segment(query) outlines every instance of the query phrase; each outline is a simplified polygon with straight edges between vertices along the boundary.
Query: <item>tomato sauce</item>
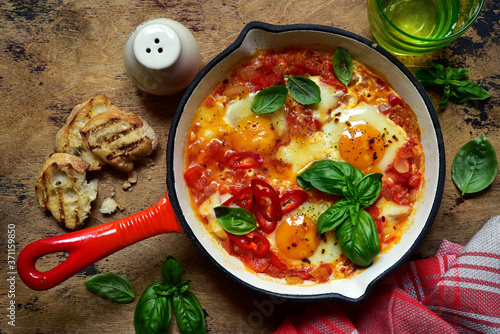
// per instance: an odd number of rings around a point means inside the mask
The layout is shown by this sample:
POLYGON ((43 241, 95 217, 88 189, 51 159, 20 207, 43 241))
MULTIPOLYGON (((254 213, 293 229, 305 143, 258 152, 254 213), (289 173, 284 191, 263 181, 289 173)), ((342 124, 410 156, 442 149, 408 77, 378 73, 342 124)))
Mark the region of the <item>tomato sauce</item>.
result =
MULTIPOLYGON (((409 107, 384 78, 370 67, 354 61, 355 76, 347 88, 337 79, 332 65, 333 52, 294 48, 272 51, 262 50, 238 67, 206 97, 196 116, 188 134, 188 143, 186 149, 186 168, 184 178, 192 196, 193 206, 199 217, 216 236, 228 254, 240 258, 248 268, 257 273, 264 273, 272 277, 286 279, 291 285, 306 280, 323 283, 333 278, 351 277, 358 268, 342 254, 337 260, 325 263, 311 264, 307 258, 303 258, 300 265, 292 265, 273 243, 265 254, 257 254, 251 247, 264 247, 252 238, 266 236, 270 238, 276 226, 269 224, 273 212, 271 190, 262 190, 265 186, 251 190, 252 183, 264 182, 275 191, 280 205, 285 214, 293 213, 298 207, 293 201, 303 202, 303 189, 297 184, 294 176, 290 174, 290 165, 277 157, 278 150, 292 141, 295 136, 310 136, 321 130, 324 125, 315 115, 311 108, 296 102, 288 97, 284 107, 284 116, 287 126, 285 133, 278 133, 278 122, 270 122, 261 131, 277 136, 275 140, 259 150, 237 151, 234 141, 235 131, 223 122, 228 105, 234 101, 242 100, 253 94, 273 85, 285 85, 284 75, 312 77, 319 76, 321 81, 341 93, 337 105, 331 106, 331 112, 340 105, 374 104, 380 112, 407 132, 408 139, 398 150, 393 163, 384 171, 383 184, 380 198, 401 205, 410 207, 418 198, 418 192, 423 181, 423 155, 420 143, 420 134, 415 116, 409 107), (226 199, 226 203, 255 210, 259 227, 251 239, 237 239, 233 237, 224 237, 225 232, 214 232, 210 224, 210 216, 200 208, 212 199, 215 193, 226 199), (251 192, 265 192, 262 208, 254 209, 259 206, 251 192)), ((373 206, 367 209, 374 219, 377 227, 382 252, 388 249, 402 235, 401 224, 392 231, 387 232, 387 218, 381 214, 376 202, 373 206)), ((312 201, 328 201, 332 203, 338 200, 336 196, 310 191, 305 197, 312 201)))

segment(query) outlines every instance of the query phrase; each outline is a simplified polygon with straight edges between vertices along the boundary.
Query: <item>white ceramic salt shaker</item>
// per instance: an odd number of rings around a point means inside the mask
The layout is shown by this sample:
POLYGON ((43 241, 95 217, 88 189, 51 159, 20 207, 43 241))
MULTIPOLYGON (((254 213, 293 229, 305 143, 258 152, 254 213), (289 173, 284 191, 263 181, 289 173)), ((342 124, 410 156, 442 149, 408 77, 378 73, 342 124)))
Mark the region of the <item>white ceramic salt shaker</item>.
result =
POLYGON ((187 87, 196 75, 198 71, 200 62, 200 55, 197 42, 192 33, 183 25, 176 21, 166 18, 158 18, 143 22, 130 34, 124 48, 124 62, 126 70, 136 86, 145 92, 155 95, 168 95, 176 93, 187 87))

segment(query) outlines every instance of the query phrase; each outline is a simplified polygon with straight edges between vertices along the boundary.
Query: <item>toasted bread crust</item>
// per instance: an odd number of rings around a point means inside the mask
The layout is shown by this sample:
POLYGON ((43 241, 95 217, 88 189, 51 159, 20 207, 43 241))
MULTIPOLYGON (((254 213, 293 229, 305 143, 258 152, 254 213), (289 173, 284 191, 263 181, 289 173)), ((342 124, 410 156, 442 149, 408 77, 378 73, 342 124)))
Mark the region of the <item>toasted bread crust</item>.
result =
POLYGON ((46 161, 35 188, 38 199, 41 206, 44 210, 50 211, 55 218, 60 224, 68 229, 73 230, 81 227, 88 216, 91 208, 90 204, 97 197, 97 179, 87 183, 86 178, 86 172, 91 164, 74 155, 66 153, 54 153, 46 161))
POLYGON ((64 126, 56 133, 56 152, 65 153, 70 153, 79 156, 90 164, 88 170, 99 170, 103 164, 102 161, 88 150, 83 143, 80 131, 88 122, 93 117, 103 112, 111 110, 120 110, 117 106, 112 105, 108 97, 104 96, 98 96, 74 107, 64 126))
POLYGON ((115 110, 103 112, 91 119, 80 131, 84 143, 87 150, 99 157, 102 161, 120 170, 128 172, 133 171, 135 160, 148 156, 157 147, 157 140, 153 129, 139 116, 135 114, 115 110))

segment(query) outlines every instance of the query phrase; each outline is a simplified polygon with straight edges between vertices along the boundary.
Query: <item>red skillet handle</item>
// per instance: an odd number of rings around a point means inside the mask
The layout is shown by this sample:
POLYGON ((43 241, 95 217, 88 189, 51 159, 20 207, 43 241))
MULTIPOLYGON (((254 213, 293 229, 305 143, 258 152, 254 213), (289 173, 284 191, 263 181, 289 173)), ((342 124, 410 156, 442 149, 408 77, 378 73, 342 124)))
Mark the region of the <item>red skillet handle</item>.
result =
POLYGON ((167 195, 165 195, 158 203, 143 211, 126 218, 94 227, 36 241, 26 246, 19 255, 17 264, 19 276, 27 286, 35 290, 45 290, 55 286, 94 263, 119 250, 144 239, 166 232, 183 232, 174 213, 167 195), (44 272, 38 271, 35 267, 36 261, 42 256, 58 252, 69 252, 68 258, 51 270, 44 272))

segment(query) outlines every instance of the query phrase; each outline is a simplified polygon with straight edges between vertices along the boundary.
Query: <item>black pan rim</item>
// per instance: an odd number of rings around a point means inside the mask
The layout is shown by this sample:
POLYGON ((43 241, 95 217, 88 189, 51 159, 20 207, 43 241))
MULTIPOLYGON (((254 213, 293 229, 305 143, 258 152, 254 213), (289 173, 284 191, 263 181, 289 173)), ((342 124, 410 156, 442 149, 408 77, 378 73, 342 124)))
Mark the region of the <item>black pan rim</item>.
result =
POLYGON ((184 232, 188 238, 205 257, 229 279, 255 292, 268 296, 285 300, 306 302, 321 301, 339 301, 351 304, 359 304, 366 300, 380 282, 394 272, 408 260, 413 252, 419 247, 428 233, 437 215, 443 194, 445 174, 445 164, 444 143, 438 118, 432 102, 424 88, 411 72, 395 57, 377 44, 363 37, 348 31, 333 27, 320 25, 308 24, 274 25, 258 21, 254 21, 247 24, 235 41, 207 64, 196 76, 185 92, 174 115, 168 138, 167 151, 167 188, 171 190, 168 195, 174 211, 184 232), (175 191, 174 160, 175 139, 177 134, 177 128, 186 104, 193 92, 208 72, 230 54, 241 46, 247 34, 254 28, 273 33, 280 33, 300 30, 305 31, 318 31, 339 35, 353 39, 374 49, 394 64, 411 82, 417 90, 424 101, 435 130, 438 146, 439 160, 438 183, 432 207, 423 228, 414 243, 401 258, 369 283, 363 295, 358 298, 351 298, 335 293, 305 295, 278 293, 259 288, 250 283, 243 280, 233 274, 213 258, 195 236, 184 216, 179 203, 179 199, 175 191))

